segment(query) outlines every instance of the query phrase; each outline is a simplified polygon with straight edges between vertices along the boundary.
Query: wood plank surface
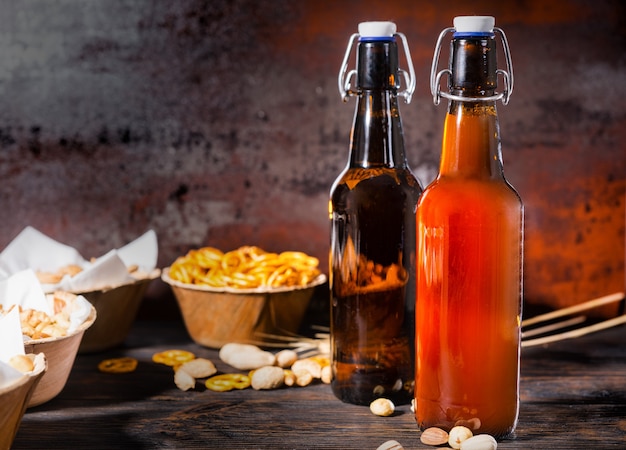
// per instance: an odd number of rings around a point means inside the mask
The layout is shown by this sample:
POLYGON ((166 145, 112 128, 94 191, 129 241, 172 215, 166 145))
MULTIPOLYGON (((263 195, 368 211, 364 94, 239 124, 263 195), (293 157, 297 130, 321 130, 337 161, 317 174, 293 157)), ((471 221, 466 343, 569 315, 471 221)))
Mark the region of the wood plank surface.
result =
MULTIPOLYGON (((186 349, 213 360, 221 371, 232 371, 218 359, 217 352, 194 344, 179 322, 140 321, 134 325, 124 347, 97 354, 82 354, 78 356, 65 389, 52 401, 27 411, 15 440, 13 449, 122 448, 152 449, 157 448, 295 449, 375 449, 386 440, 395 439, 407 449, 428 449, 419 440, 419 433, 409 405, 400 405, 392 417, 383 418, 372 415, 368 408, 340 403, 327 385, 317 384, 302 388, 287 388, 271 391, 244 390, 219 393, 208 391, 200 384, 192 391, 182 392, 174 386, 172 369, 151 362, 153 352, 173 348, 186 349), (122 355, 134 356, 140 361, 137 370, 130 374, 113 375, 100 373, 97 369, 99 360, 122 355)), ((519 422, 514 438, 500 441, 499 449, 626 449, 626 325, 573 340, 524 349, 522 356, 521 407, 519 422)))

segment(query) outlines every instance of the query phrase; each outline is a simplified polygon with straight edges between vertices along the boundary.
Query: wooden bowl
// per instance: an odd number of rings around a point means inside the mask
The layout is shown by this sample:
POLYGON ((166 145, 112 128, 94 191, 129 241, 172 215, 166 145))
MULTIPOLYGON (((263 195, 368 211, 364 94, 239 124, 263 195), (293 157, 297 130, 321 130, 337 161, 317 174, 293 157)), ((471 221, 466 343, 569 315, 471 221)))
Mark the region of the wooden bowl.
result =
POLYGON ((2 406, 0 409, 0 449, 7 449, 11 448, 14 438, 18 430, 29 401, 38 383, 41 379, 46 371, 47 367, 45 355, 41 354, 36 356, 35 361, 35 367, 33 371, 24 375, 10 385, 0 389, 0 403, 2 406))
POLYGON ((173 280, 169 276, 169 268, 164 268, 161 279, 171 286, 180 308, 187 331, 195 343, 212 348, 220 348, 225 344, 231 342, 248 342, 261 343, 271 341, 264 335, 273 334, 284 335, 288 333, 297 333, 302 319, 316 286, 326 282, 326 276, 322 274, 306 287, 296 287, 252 290, 219 289, 183 283, 173 280))
POLYGON ((25 340, 24 345, 25 353, 45 353, 48 365, 48 369, 36 387, 28 403, 28 407, 36 406, 44 403, 52 399, 61 392, 66 383, 72 368, 80 343, 85 331, 92 326, 96 318, 96 310, 92 305, 90 314, 83 324, 72 333, 62 337, 25 340))
POLYGON ((151 281, 159 277, 160 269, 155 269, 145 278, 138 279, 131 283, 100 290, 78 293, 76 295, 82 295, 96 308, 98 320, 85 332, 79 347, 79 353, 86 353, 104 351, 121 345, 126 338, 134 322, 145 293, 151 281))

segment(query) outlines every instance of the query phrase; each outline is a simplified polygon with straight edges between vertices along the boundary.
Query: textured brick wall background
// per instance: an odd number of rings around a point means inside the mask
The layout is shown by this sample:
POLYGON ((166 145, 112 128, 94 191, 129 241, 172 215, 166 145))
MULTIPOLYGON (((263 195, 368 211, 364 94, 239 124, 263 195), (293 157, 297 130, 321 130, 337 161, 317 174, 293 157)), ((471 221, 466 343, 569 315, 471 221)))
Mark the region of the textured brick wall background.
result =
MULTIPOLYGON (((626 165, 626 9, 623 2, 597 0, 432 2, 428 1, 224 0, 168 2, 160 1, 0 0, 0 249, 28 224, 78 249, 89 258, 129 242, 149 228, 156 229, 160 244, 160 267, 191 248, 209 244, 227 250, 248 243, 271 250, 298 249, 319 256, 325 269, 328 245, 327 200, 331 183, 346 163, 354 102, 341 103, 336 78, 348 38, 362 20, 394 20, 408 38, 418 78, 413 104, 401 105, 410 164, 425 186, 436 175, 445 105, 433 106, 427 86, 436 36, 459 14, 491 14, 509 37, 515 72, 515 91, 508 107, 500 107, 505 172, 526 204, 526 302, 555 307, 624 289, 624 201, 626 165)), ((168 290, 160 281, 151 288, 151 298, 167 296, 168 290)))

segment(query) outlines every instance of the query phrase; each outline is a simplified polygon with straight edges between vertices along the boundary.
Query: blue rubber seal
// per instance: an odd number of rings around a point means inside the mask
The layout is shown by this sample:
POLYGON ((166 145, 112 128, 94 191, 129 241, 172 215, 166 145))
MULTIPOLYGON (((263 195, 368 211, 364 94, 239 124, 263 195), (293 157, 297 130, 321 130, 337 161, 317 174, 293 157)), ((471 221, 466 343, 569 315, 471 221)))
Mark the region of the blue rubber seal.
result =
POLYGON ((360 43, 362 41, 366 41, 370 42, 372 41, 377 42, 375 41, 382 42, 380 41, 385 42, 395 41, 396 40, 394 36, 360 36, 359 39, 360 43))
POLYGON ((453 38, 467 38, 486 37, 491 37, 495 36, 495 33, 491 32, 454 32, 453 34, 453 38))

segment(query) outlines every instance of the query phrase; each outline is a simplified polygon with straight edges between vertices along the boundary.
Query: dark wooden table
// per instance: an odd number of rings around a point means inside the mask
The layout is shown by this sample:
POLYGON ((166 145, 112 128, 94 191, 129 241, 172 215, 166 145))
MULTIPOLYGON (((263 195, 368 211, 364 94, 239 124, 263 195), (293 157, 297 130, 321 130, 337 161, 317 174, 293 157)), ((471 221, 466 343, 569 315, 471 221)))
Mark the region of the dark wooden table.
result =
MULTIPOLYGON (((100 449, 209 448, 290 449, 321 448, 344 449, 375 449, 386 440, 395 439, 407 449, 435 448, 421 445, 415 421, 408 405, 399 406, 394 416, 385 418, 374 416, 368 408, 344 404, 335 399, 328 385, 318 384, 302 388, 287 388, 271 391, 255 391, 251 389, 221 393, 207 391, 202 384, 193 391, 182 392, 174 386, 172 369, 150 362, 153 352, 171 348, 187 349, 213 360, 221 371, 228 369, 218 359, 217 352, 194 344, 179 321, 144 321, 136 322, 124 347, 102 353, 79 355, 65 389, 52 402, 27 410, 14 443, 14 449, 57 449, 80 448, 100 449), (137 371, 116 376, 102 373, 97 370, 99 360, 122 355, 135 356, 139 361, 137 371)), ((579 338, 522 350, 521 412, 515 437, 499 443, 499 449, 626 449, 626 325, 579 338)))

